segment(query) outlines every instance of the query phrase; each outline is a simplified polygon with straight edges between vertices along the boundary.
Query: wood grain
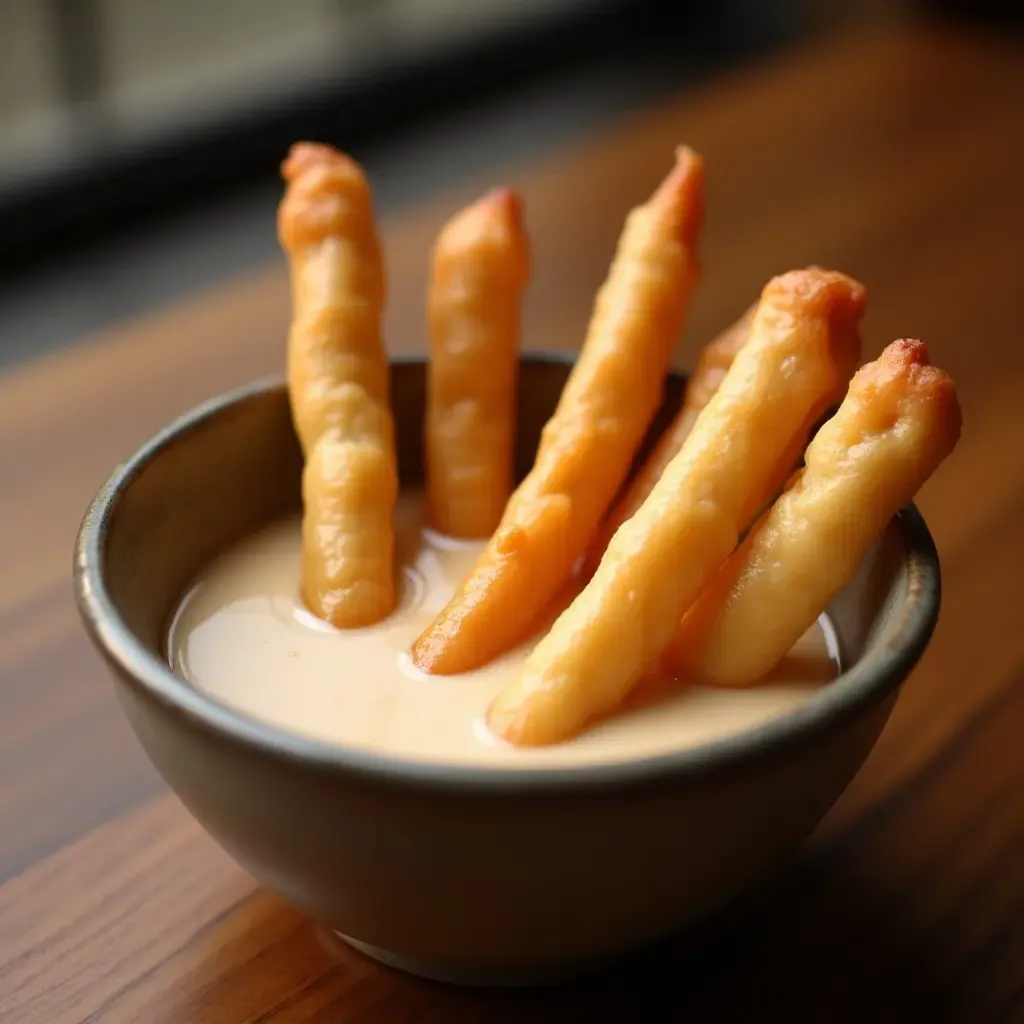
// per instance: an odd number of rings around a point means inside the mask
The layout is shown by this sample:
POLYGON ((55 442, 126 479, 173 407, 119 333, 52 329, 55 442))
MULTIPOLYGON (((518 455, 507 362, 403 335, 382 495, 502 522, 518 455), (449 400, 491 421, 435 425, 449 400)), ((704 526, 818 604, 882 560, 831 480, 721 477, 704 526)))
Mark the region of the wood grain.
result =
MULTIPOLYGON (((1024 389, 1019 269, 1024 233, 1024 54, 1011 44, 911 27, 836 39, 721 80, 701 93, 676 97, 529 167, 509 168, 507 182, 522 190, 536 258, 525 329, 531 347, 577 347, 625 212, 667 168, 675 142, 685 141, 705 154, 709 183, 706 274, 679 358, 686 365, 699 344, 744 309, 768 275, 809 261, 833 265, 868 283, 867 357, 896 336, 920 336, 958 384, 966 414, 962 447, 920 496, 943 560, 945 597, 940 627, 871 759, 783 880, 712 926, 583 985, 541 993, 494 994, 453 990, 397 975, 340 947, 234 867, 165 790, 132 738, 72 610, 69 577, 71 543, 80 515, 104 476, 148 434, 205 396, 282 367, 288 301, 283 265, 238 280, 0 377, 0 973, 0 1022, 41 1022, 533 1021, 745 1018, 769 1008, 794 1020, 1024 1021, 1024 631, 1020 624, 1024 550, 1024 420, 1016 405, 1024 389)), ((430 203, 400 211, 384 225, 391 294, 387 337, 394 351, 422 348, 427 253, 435 231, 457 205, 493 182, 471 182, 430 203)))

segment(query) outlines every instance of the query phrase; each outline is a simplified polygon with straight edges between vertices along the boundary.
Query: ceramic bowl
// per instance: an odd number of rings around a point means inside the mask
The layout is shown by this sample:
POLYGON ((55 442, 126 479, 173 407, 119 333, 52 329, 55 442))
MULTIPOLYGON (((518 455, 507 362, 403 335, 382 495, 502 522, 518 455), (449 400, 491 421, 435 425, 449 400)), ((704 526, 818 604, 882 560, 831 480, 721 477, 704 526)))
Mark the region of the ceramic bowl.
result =
MULTIPOLYGON (((397 760, 287 734, 207 697, 170 672, 165 635, 177 603, 194 577, 213 557, 254 528, 298 506, 301 460, 282 381, 262 381, 214 399, 170 425, 116 470, 86 513, 77 542, 74 583, 85 627, 110 668, 125 714, 155 767, 211 836, 253 876, 372 956, 428 977, 473 984, 531 983, 561 979, 687 927, 770 873, 794 853, 858 771, 886 722, 901 685, 929 641, 938 614, 940 586, 937 556, 925 524, 912 505, 899 512, 830 609, 845 664, 844 674, 798 709, 755 730, 705 746, 620 764, 508 771, 397 760)), ((525 354, 521 362, 517 466, 525 473, 571 366, 563 357, 525 354)), ((403 482, 420 482, 426 365, 411 359, 393 363, 392 387, 403 482)), ((673 375, 645 449, 678 405, 685 381, 673 375)))

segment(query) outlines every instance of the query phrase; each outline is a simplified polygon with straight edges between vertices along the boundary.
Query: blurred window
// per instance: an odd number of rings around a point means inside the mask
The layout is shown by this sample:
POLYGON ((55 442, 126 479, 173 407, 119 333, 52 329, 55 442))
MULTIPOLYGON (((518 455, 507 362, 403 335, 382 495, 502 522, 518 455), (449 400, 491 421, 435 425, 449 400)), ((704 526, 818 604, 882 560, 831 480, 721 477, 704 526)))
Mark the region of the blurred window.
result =
POLYGON ((43 173, 49 178, 64 165, 78 166, 105 151, 143 147, 150 141, 166 142, 177 134, 274 105, 275 101, 326 84, 375 75, 396 62, 413 60, 431 50, 492 32, 506 23, 538 22, 572 8, 597 7, 595 0, 0 0, 0 191, 43 173))

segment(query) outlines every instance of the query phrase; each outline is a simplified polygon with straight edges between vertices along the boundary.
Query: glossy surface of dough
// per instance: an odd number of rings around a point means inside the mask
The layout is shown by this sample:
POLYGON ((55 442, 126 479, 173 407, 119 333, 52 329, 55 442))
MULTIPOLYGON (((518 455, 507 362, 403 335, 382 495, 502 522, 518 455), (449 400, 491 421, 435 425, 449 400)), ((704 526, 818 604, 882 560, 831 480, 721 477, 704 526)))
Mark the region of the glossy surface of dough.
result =
POLYGON ((859 351, 858 324, 864 304, 864 287, 841 274, 809 268, 773 279, 764 289, 747 344, 739 350, 721 386, 701 412, 689 436, 637 513, 617 530, 593 578, 532 652, 519 679, 499 695, 488 716, 492 729, 514 744, 529 745, 557 742, 577 733, 590 719, 614 708, 662 653, 685 612, 712 574, 727 559, 778 463, 780 453, 799 435, 811 410, 835 389, 852 351, 859 351))
POLYGON ((952 450, 960 435, 961 415, 953 383, 944 372, 928 364, 926 347, 918 341, 894 341, 877 360, 858 371, 838 412, 818 432, 806 451, 805 467, 720 570, 686 616, 664 659, 674 670, 721 684, 747 685, 756 681, 785 655, 791 637, 800 635, 853 575, 864 552, 952 450))
POLYGON ((586 575, 593 575, 608 543, 620 525, 634 514, 646 498, 691 431, 699 413, 718 389, 736 354, 749 338, 750 328, 756 308, 756 302, 740 319, 702 348, 696 366, 687 383, 682 406, 670 424, 660 436, 655 446, 603 523, 587 559, 586 575))
POLYGON ((426 429, 426 458, 430 524, 441 533, 463 539, 487 538, 497 528, 512 490, 517 370, 521 299, 528 277, 529 255, 518 196, 508 189, 497 189, 460 212, 444 226, 435 246, 428 297, 428 315, 431 338, 426 429))
POLYGON ((629 469, 630 462, 660 402, 664 379, 699 273, 694 247, 704 217, 703 165, 696 153, 680 148, 674 168, 648 202, 630 212, 607 280, 599 293, 584 346, 553 415, 544 428, 534 467, 511 497, 499 527, 458 593, 412 647, 414 662, 423 670, 447 675, 479 667, 525 638, 565 585, 629 469))
POLYGON ((288 343, 288 382, 294 422, 304 452, 302 593, 307 606, 318 616, 338 627, 362 627, 389 615, 395 605, 393 512, 398 488, 392 416, 388 404, 388 364, 381 337, 381 319, 385 288, 383 266, 374 220, 370 189, 360 168, 350 158, 324 145, 300 144, 293 147, 281 170, 288 185, 278 213, 279 234, 290 263, 293 311, 288 343))

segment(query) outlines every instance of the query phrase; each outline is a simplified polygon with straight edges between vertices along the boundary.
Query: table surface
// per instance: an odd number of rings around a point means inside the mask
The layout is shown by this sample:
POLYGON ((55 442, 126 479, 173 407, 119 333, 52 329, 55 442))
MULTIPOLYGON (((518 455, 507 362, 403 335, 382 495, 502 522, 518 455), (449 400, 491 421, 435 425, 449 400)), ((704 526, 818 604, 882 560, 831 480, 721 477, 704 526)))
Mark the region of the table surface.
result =
MULTIPOLYGON (((208 395, 283 366, 288 290, 279 264, 0 377, 0 1020, 22 1022, 550 1021, 580 1018, 731 1020, 771 1007, 796 1020, 1024 1020, 1024 631, 1019 614, 1024 558, 1024 415, 1013 411, 1024 388, 1021 259, 1024 254, 1024 54, 1009 43, 908 27, 826 40, 651 108, 527 167, 508 168, 508 182, 523 189, 536 254, 526 322, 529 347, 576 347, 626 211, 661 175, 678 140, 691 143, 707 157, 709 213, 703 249, 706 272, 679 357, 687 366, 699 345, 743 310, 773 273, 813 262, 838 267, 867 283, 866 356, 898 336, 919 336, 957 383, 966 417, 962 444, 918 498, 941 552, 945 597, 940 625, 871 758, 783 880, 706 929, 585 984, 544 992, 463 992, 396 974, 330 942, 314 924, 256 885, 197 826, 151 769, 118 710, 110 681, 79 626, 71 598, 70 553, 80 514, 110 469, 164 422, 208 395)), ((391 280, 388 340, 394 350, 421 348, 427 249, 442 220, 487 182, 396 212, 383 226, 391 280)))

